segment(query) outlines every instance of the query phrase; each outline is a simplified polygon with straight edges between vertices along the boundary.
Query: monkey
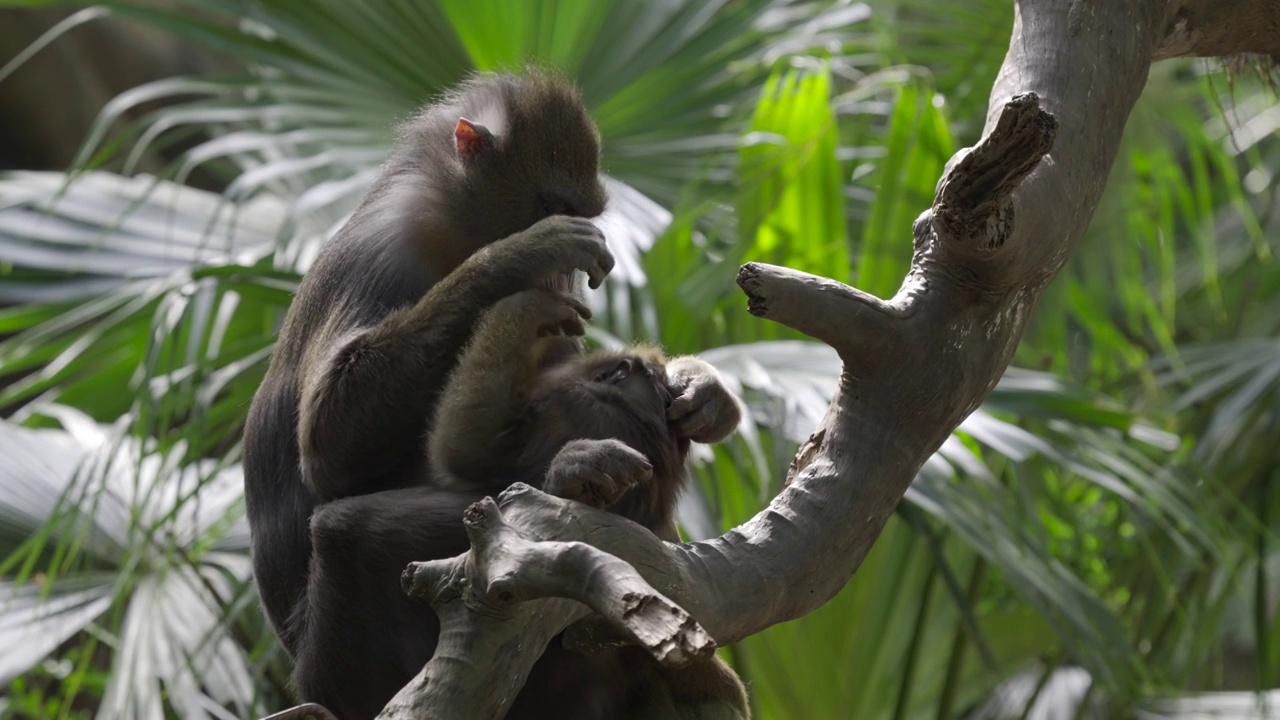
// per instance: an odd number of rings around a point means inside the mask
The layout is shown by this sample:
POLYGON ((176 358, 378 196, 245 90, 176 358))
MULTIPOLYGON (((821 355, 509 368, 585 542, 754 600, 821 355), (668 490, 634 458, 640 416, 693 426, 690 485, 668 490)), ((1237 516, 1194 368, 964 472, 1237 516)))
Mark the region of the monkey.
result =
POLYGON ((478 488, 484 495, 495 495, 515 482, 522 482, 571 499, 593 499, 595 504, 653 529, 673 515, 675 499, 684 481, 684 460, 690 441, 670 433, 665 410, 673 400, 666 380, 665 359, 657 348, 643 346, 584 354, 548 367, 543 356, 564 336, 580 335, 590 311, 574 297, 547 290, 528 290, 501 300, 484 316, 443 391, 429 435, 429 460, 435 482, 446 487, 463 485, 478 488), (593 466, 591 456, 600 455, 601 466, 593 466), (614 478, 608 471, 626 471, 614 478), (597 453, 590 447, 610 447, 597 453))
MULTIPOLYGON (((294 682, 303 700, 334 702, 340 718, 370 718, 431 656, 420 638, 430 636, 436 620, 399 588, 399 574, 408 562, 455 555, 467 549, 460 514, 480 496, 475 488, 438 486, 429 477, 425 437, 440 394, 482 314, 504 297, 535 287, 564 287, 574 272, 586 272, 589 286, 597 287, 614 265, 602 233, 589 219, 602 214, 606 199, 599 177, 600 136, 573 85, 549 73, 534 71, 523 74, 474 76, 422 109, 400 128, 394 150, 357 209, 324 248, 300 284, 284 319, 266 372, 249 408, 243 435, 243 463, 254 580, 267 618, 294 663, 294 682)), ((693 438, 715 423, 729 391, 693 365, 669 371, 679 395, 671 408, 677 430, 693 438)), ((564 339, 546 359, 548 363, 580 354, 580 344, 564 339)))
MULTIPOLYGON (((620 351, 596 351, 547 367, 543 356, 564 335, 580 335, 590 312, 577 298, 556 291, 537 289, 511 295, 487 312, 443 391, 429 438, 430 466, 441 485, 477 487, 492 495, 519 481, 562 497, 586 502, 631 519, 670 541, 680 540, 674 528, 675 503, 686 481, 685 462, 691 440, 672 431, 667 412, 674 399, 661 350, 639 345, 620 351)), ((646 653, 635 647, 605 653, 589 667, 579 667, 560 654, 541 659, 508 713, 509 720, 663 717, 749 718, 745 690, 736 674, 717 657, 673 671, 662 668, 646 653)), ((707 441, 720 441, 735 429, 741 416, 736 403, 700 436, 707 441)))

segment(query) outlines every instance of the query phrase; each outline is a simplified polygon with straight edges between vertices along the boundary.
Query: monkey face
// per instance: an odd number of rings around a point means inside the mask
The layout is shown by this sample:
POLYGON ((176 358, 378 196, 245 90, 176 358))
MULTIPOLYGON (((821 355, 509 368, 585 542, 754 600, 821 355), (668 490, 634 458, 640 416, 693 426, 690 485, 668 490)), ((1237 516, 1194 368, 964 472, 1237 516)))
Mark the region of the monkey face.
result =
POLYGON ((660 365, 635 355, 624 355, 604 364, 596 363, 594 368, 586 368, 591 374, 590 382, 597 388, 598 396, 606 398, 606 402, 613 402, 628 408, 633 412, 646 418, 665 417, 665 412, 671 401, 671 394, 667 386, 665 369, 660 365))
POLYGON ((485 210, 470 219, 487 242, 521 231, 546 217, 561 215, 591 218, 603 213, 606 197, 598 176, 601 150, 597 128, 587 113, 576 90, 566 82, 536 72, 519 78, 504 76, 475 80, 458 100, 458 110, 471 114, 456 120, 456 127, 467 131, 460 137, 456 128, 454 139, 464 170, 461 180, 467 195, 485 203, 485 210))
POLYGON ((554 367, 545 373, 534 392, 531 404, 549 432, 561 443, 576 439, 620 439, 648 455, 672 454, 676 445, 666 419, 666 410, 672 399, 660 353, 620 353, 598 352, 554 367))
POLYGON ((689 444, 677 438, 666 418, 666 411, 672 400, 665 366, 659 351, 634 346, 624 353, 598 352, 554 367, 546 372, 531 401, 532 415, 527 426, 538 436, 540 444, 557 451, 568 441, 578 439, 615 439, 644 454, 653 466, 653 477, 648 481, 629 490, 610 510, 652 527, 662 526, 670 516, 675 500, 684 484, 684 456, 689 444))

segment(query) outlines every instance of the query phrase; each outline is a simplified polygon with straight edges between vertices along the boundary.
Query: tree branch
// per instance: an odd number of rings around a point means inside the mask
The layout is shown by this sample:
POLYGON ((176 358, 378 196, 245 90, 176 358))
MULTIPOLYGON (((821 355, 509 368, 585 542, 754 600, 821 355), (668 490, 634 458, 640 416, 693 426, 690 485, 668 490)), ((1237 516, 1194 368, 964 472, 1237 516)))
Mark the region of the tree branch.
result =
POLYGON ((1040 108, 1039 98, 1032 92, 1014 97, 1006 102, 996 124, 975 148, 959 152, 950 162, 950 167, 940 182, 932 212, 933 228, 957 257, 964 259, 974 272, 995 268, 1000 264, 991 257, 1002 249, 1014 230, 1012 194, 1027 175, 1031 173, 1053 146, 1057 130, 1057 119, 1040 108))
MULTIPOLYGON (((470 599, 474 608, 505 608, 533 599, 556 597, 576 600, 624 631, 633 643, 645 648, 662 664, 680 666, 697 657, 707 657, 716 645, 688 614, 646 583, 630 564, 582 542, 540 542, 530 539, 506 523, 494 500, 487 498, 470 506, 463 517, 472 551, 462 558, 411 564, 404 573, 405 590, 409 595, 424 596, 436 604, 447 602, 447 589, 462 573, 471 578, 468 586, 474 591, 483 590, 483 596, 470 599)), ((521 483, 510 489, 509 494, 538 491, 521 483)), ((544 496, 562 507, 570 501, 544 496)))
MULTIPOLYGON (((440 619, 442 630, 436 652, 420 674, 388 704, 379 717, 400 720, 501 717, 524 683, 531 666, 553 636, 592 610, 619 630, 627 640, 648 650, 661 664, 676 667, 714 652, 715 642, 684 610, 652 587, 632 565, 575 537, 543 542, 536 539, 544 534, 522 532, 508 523, 495 500, 487 498, 468 507, 463 520, 472 548, 468 554, 450 559, 411 563, 401 578, 407 594, 427 598, 440 619), (521 649, 538 649, 536 654, 521 649)), ((503 503, 527 502, 552 515, 546 521, 520 524, 527 529, 554 531, 560 523, 621 535, 645 533, 658 553, 666 548, 640 525, 582 504, 550 496, 521 483, 502 493, 503 503), (602 516, 606 522, 602 527, 574 519, 578 514, 602 516)))
POLYGON ((893 321, 902 317, 902 311, 873 296, 834 280, 783 267, 759 263, 748 263, 742 266, 737 276, 737 282, 747 296, 749 313, 761 317, 766 317, 826 343, 843 354, 864 355, 887 354, 897 349, 887 345, 895 337, 891 330, 893 321))
POLYGON ((1219 56, 1241 54, 1260 54, 1280 62, 1280 5, 1272 0, 1181 0, 1169 3, 1165 14, 1161 38, 1153 54, 1153 60, 1187 56, 1219 56))
POLYGON ((915 222, 913 266, 896 296, 884 301, 829 279, 751 262, 738 275, 751 313, 800 330, 838 349, 845 366, 831 408, 793 463, 785 489, 760 514, 717 539, 670 545, 625 519, 517 485, 480 510, 487 532, 473 537, 473 551, 458 558, 415 566, 415 583, 432 597, 443 627, 437 655, 384 712, 384 717, 499 718, 549 639, 594 609, 660 656, 680 657, 706 650, 698 623, 720 643, 733 642, 824 605, 851 579, 921 466, 990 392, 1007 366, 1038 299, 1077 246, 1100 199, 1127 120, 1154 58, 1190 53, 1273 52, 1276 10, 1269 0, 1224 3, 1219 0, 1019 0, 1010 48, 994 86, 983 138, 949 162, 931 207, 915 222), (642 607, 647 620, 636 625, 627 608, 642 607), (650 606, 674 618, 651 624, 650 606), (643 581, 620 568, 614 557, 637 572, 643 581), (580 552, 580 542, 608 554, 580 552))

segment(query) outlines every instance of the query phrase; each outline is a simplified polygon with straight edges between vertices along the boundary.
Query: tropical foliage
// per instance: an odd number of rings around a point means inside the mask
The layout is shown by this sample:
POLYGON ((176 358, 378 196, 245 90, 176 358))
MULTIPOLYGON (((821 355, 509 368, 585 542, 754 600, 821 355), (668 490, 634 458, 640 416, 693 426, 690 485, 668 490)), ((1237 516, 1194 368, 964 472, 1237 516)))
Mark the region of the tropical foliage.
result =
MULTIPOLYGON (((393 121, 468 72, 538 63, 561 68, 579 82, 604 137, 611 209, 603 221, 619 267, 591 301, 599 311, 593 341, 658 340, 672 353, 700 352, 741 388, 752 410, 737 441, 696 458, 697 486, 679 509, 686 535, 707 538, 752 516, 778 491, 795 447, 825 410, 840 364, 830 349, 748 316, 732 278, 744 258, 788 265, 891 296, 910 262, 909 224, 929 203, 945 161, 980 134, 989 89, 1006 47, 1013 14, 1004 0, 850 2, 846 0, 530 0, 417 0, 406 2, 187 0, 174 8, 123 0, 100 7, 242 59, 238 76, 173 78, 126 92, 107 106, 68 173, 11 173, 0 180, 0 377, 0 681, 7 684, 0 717, 251 717, 288 705, 287 663, 255 607, 240 492, 239 431, 297 279, 361 196, 385 155, 393 121), (134 173, 161 148, 188 146, 158 177, 134 173), (219 194, 190 186, 196 171, 220 179, 219 194), (123 122, 125 111, 142 107, 143 120, 123 122)), ((1216 64, 1172 62, 1154 69, 1088 238, 1044 302, 1005 380, 924 469, 888 529, 847 589, 820 611, 729 648, 761 718, 960 718, 1179 716, 1221 708, 1255 708, 1253 695, 1185 695, 1189 691, 1266 689, 1280 681, 1273 529, 1280 499, 1270 488, 1280 466, 1280 222, 1273 213, 1280 163, 1275 96, 1248 76, 1227 77, 1216 64)))

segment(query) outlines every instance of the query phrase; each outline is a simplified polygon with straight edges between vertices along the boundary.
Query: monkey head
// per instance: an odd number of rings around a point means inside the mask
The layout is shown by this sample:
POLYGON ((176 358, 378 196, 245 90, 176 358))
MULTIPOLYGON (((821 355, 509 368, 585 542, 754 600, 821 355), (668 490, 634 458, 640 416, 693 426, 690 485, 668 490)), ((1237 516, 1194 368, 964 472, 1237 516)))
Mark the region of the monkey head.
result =
POLYGON ((636 346, 621 352, 600 351, 555 366, 543 373, 533 391, 530 400, 531 415, 544 438, 557 447, 576 439, 617 439, 645 455, 653 467, 653 477, 646 487, 633 487, 612 510, 651 527, 659 526, 673 512, 675 501, 684 483, 684 460, 690 443, 677 437, 665 416, 673 396, 668 381, 664 358, 658 349, 636 346))
POLYGON ((563 215, 591 218, 602 214, 607 199, 599 177, 601 147, 598 130, 586 110, 578 91, 568 82, 544 71, 532 70, 519 75, 475 75, 403 128, 401 142, 419 150, 420 163, 436 168, 436 181, 449 186, 432 188, 441 209, 448 213, 457 232, 477 248, 528 228, 545 217, 563 215))

